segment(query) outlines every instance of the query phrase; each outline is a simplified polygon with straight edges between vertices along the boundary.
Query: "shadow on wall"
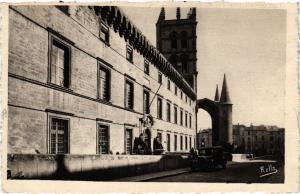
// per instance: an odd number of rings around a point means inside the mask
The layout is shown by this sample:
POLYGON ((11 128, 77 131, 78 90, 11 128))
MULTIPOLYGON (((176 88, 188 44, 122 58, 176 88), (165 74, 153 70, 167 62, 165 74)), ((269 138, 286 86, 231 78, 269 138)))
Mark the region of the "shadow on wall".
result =
POLYGON ((187 167, 188 165, 188 159, 179 155, 164 155, 160 156, 148 155, 127 155, 123 156, 117 155, 53 155, 31 154, 8 154, 8 173, 7 175, 9 179, 29 179, 52 180, 94 180, 109 181, 118 178, 139 175, 148 173, 187 167))

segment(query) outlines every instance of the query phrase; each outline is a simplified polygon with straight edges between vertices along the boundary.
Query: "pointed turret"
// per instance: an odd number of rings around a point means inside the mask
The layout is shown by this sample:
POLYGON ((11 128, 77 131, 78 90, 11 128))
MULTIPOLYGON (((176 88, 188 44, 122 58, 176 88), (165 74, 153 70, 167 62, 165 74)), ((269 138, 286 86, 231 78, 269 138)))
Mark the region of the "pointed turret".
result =
POLYGON ((218 85, 216 85, 216 89, 214 101, 218 101, 217 102, 220 100, 218 88, 218 85))
POLYGON ((165 10, 163 6, 161 9, 161 10, 158 20, 159 21, 165 20, 165 10))
POLYGON ((227 86, 226 75, 224 74, 223 84, 221 93, 220 102, 223 103, 231 103, 231 102, 228 89, 227 86))
POLYGON ((188 14, 187 13, 188 19, 194 19, 195 21, 196 17, 196 8, 190 8, 190 10, 188 14))
POLYGON ((178 21, 179 19, 180 21, 181 16, 180 9, 180 7, 177 7, 176 17, 178 21))

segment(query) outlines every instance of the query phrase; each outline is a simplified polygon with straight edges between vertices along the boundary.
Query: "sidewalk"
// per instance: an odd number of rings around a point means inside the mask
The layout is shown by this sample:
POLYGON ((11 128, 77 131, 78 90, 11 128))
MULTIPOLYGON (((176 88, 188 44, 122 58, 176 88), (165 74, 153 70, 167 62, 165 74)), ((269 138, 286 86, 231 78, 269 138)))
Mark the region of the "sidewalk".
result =
POLYGON ((166 177, 176 175, 185 173, 190 172, 190 168, 181 168, 183 169, 178 169, 174 170, 164 171, 152 173, 145 174, 137 176, 129 177, 122 178, 113 180, 111 181, 121 181, 128 182, 138 182, 150 180, 158 178, 166 177))

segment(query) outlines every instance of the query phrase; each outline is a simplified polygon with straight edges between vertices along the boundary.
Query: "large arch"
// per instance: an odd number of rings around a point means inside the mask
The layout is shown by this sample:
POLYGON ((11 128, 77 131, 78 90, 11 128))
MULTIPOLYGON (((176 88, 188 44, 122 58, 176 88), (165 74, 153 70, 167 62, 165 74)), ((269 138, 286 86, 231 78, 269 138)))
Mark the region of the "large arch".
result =
POLYGON ((212 145, 215 146, 227 144, 232 144, 232 113, 232 105, 231 103, 227 103, 216 101, 211 100, 206 98, 198 100, 197 101, 196 108, 198 113, 198 109, 202 109, 206 111, 207 111, 211 118, 212 122, 212 145))
POLYGON ((215 145, 219 142, 219 124, 220 126, 219 119, 219 108, 216 102, 206 98, 198 100, 197 101, 197 109, 202 109, 204 110, 210 115, 212 123, 212 144, 215 145))

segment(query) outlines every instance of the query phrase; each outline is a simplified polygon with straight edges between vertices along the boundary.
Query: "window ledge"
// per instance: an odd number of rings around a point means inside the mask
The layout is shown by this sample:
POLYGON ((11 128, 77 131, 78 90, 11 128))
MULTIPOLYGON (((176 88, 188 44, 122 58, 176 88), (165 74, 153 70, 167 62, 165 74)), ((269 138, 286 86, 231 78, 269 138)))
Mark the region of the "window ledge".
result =
POLYGON ((47 83, 47 84, 52 87, 61 91, 72 92, 73 92, 73 90, 69 88, 64 87, 50 82, 47 83))
POLYGON ((98 98, 97 101, 102 103, 105 104, 112 105, 112 104, 111 100, 108 101, 98 98))

